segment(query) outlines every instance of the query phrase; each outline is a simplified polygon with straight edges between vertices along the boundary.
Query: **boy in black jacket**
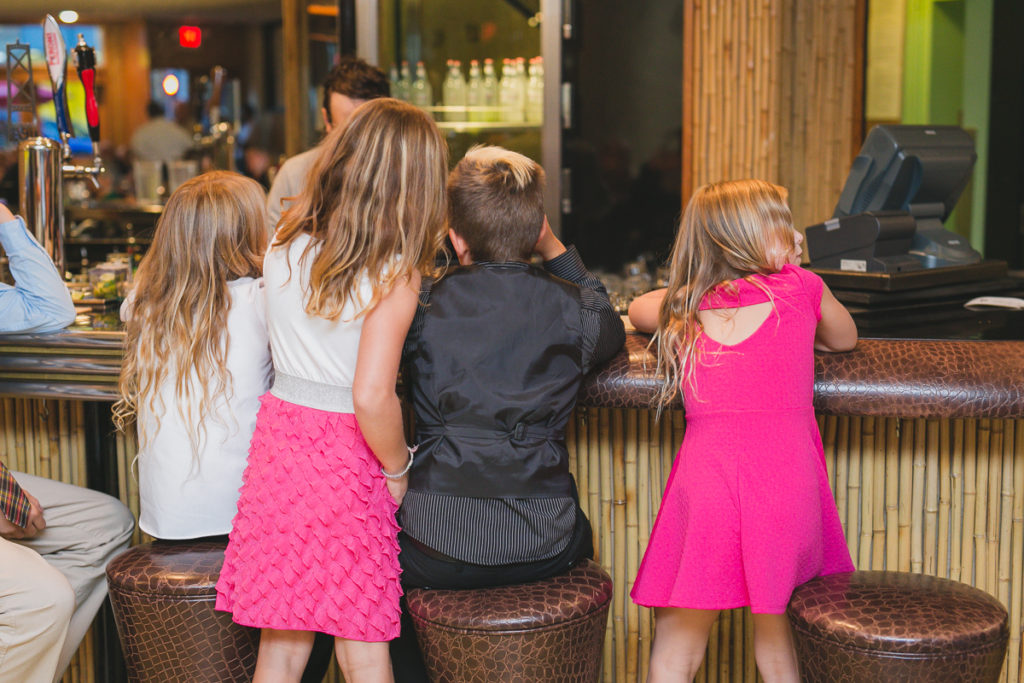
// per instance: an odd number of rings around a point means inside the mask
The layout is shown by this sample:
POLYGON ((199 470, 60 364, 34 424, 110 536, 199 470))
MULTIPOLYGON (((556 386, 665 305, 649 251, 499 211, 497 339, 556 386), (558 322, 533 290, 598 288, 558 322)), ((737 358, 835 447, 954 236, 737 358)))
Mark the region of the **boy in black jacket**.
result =
MULTIPOLYGON (((448 180, 450 238, 461 265, 437 281, 425 282, 418 311, 406 340, 404 377, 415 413, 418 446, 399 520, 404 587, 475 588, 538 580, 562 573, 593 553, 591 526, 579 506, 575 484, 569 469, 564 434, 584 374, 619 351, 624 342, 624 328, 599 280, 586 270, 574 247, 567 248, 552 234, 543 212, 544 171, 528 157, 497 147, 474 147, 457 165, 448 180), (543 259, 543 269, 529 264, 533 253, 543 259)), ((392 644, 392 657, 397 681, 427 680, 413 643, 411 623, 405 618, 402 638, 392 644)))

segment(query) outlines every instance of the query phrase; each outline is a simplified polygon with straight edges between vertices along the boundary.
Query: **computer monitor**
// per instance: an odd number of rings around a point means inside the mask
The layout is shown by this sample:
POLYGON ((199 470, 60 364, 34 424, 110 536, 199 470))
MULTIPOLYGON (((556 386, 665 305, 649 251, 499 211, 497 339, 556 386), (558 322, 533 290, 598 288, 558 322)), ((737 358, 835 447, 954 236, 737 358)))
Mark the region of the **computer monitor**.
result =
POLYGON ((936 218, 941 222, 948 217, 971 177, 976 156, 973 139, 963 129, 956 126, 885 125, 874 127, 869 133, 851 168, 834 213, 834 218, 872 211, 907 211, 916 218, 936 218))
MULTIPOLYGON (((976 157, 973 141, 964 129, 954 126, 887 125, 873 127, 853 163, 831 221, 807 230, 807 244, 812 267, 819 260, 822 268, 853 264, 859 269, 893 272, 914 269, 914 258, 925 268, 977 263, 982 257, 964 238, 944 229, 942 223, 948 217, 970 179, 976 157), (905 239, 904 222, 898 218, 901 213, 911 217, 916 228, 905 258, 893 252, 898 242, 884 248, 879 244, 855 244, 854 231, 847 228, 847 218, 869 214, 880 240, 887 235, 905 239), (861 263, 866 254, 870 257, 885 256, 879 261, 861 263)), ((861 239, 868 233, 858 229, 861 239)))

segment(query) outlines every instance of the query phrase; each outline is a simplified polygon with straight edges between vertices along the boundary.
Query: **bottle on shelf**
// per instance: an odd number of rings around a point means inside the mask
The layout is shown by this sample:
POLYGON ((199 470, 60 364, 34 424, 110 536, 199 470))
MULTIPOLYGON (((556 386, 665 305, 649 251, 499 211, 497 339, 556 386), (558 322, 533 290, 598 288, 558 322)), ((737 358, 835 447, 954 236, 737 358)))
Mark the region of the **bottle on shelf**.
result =
POLYGON ((448 68, 446 77, 442 85, 442 102, 445 108, 444 121, 467 121, 466 111, 467 101, 467 85, 462 73, 460 60, 451 59, 447 63, 448 68))
POLYGON ((410 101, 411 91, 411 79, 408 61, 403 60, 400 67, 398 79, 393 82, 392 95, 396 98, 406 101, 410 101))
POLYGON ((515 59, 505 58, 502 65, 502 74, 499 89, 500 120, 507 123, 523 123, 523 91, 520 85, 520 81, 515 59))
POLYGON ((538 56, 530 59, 529 74, 526 87, 526 100, 525 117, 527 123, 541 123, 543 118, 543 110, 544 78, 542 57, 538 56))
POLYGON ((416 68, 416 76, 410 88, 410 102, 414 105, 423 108, 429 107, 433 105, 433 96, 432 87, 427 77, 424 62, 418 60, 416 68))
POLYGON ((467 120, 477 122, 488 120, 484 113, 480 108, 485 106, 485 102, 482 76, 479 61, 475 59, 470 61, 469 74, 469 78, 466 92, 467 120))
POLYGON ((388 76, 391 96, 397 99, 404 99, 400 96, 399 87, 399 70, 397 65, 393 64, 389 67, 388 76))
POLYGON ((522 57, 516 57, 515 62, 516 83, 518 90, 518 107, 520 114, 520 120, 525 121, 526 114, 527 92, 527 77, 526 60, 522 57))
POLYGON ((494 60, 490 58, 484 59, 483 78, 481 84, 481 92, 483 100, 483 105, 486 109, 484 110, 482 120, 487 121, 499 121, 499 95, 500 85, 495 71, 494 60))

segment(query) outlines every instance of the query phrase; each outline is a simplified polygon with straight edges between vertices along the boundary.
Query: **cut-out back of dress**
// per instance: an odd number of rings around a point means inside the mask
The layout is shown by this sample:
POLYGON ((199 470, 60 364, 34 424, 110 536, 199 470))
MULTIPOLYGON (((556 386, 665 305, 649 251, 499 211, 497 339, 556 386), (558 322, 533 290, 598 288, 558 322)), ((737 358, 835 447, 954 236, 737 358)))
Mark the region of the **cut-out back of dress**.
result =
POLYGON ((727 309, 706 309, 698 312, 698 317, 702 325, 704 334, 713 341, 723 346, 737 346, 756 334, 771 316, 774 304, 770 301, 735 308, 727 309), (725 334, 721 334, 725 330, 729 331, 725 334), (721 312, 728 312, 724 316, 721 312))

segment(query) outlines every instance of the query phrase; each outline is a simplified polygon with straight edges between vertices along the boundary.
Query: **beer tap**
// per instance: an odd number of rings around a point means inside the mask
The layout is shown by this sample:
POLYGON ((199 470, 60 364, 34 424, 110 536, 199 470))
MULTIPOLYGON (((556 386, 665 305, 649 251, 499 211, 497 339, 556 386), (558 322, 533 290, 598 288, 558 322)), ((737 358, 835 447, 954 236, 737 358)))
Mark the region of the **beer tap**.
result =
POLYGON ((211 71, 209 80, 210 92, 203 108, 209 123, 209 132, 204 135, 200 131, 195 134, 194 143, 197 148, 211 150, 215 167, 235 171, 236 170, 235 155, 236 138, 231 121, 221 121, 221 103, 226 76, 226 70, 220 66, 215 66, 211 71))
POLYGON ((43 22, 44 43, 47 68, 53 89, 52 97, 55 110, 55 116, 59 139, 65 160, 70 159, 71 155, 69 140, 74 134, 67 108, 66 91, 65 87, 66 81, 67 52, 62 34, 56 20, 52 15, 47 14, 43 22))
POLYGON ((66 97, 67 50, 58 24, 51 14, 44 21, 44 36, 48 71, 54 87, 53 99, 63 158, 62 173, 66 178, 85 178, 91 181, 95 188, 99 188, 98 175, 104 171, 99 150, 99 119, 95 93, 95 54, 93 48, 87 45, 82 34, 78 34, 78 41, 74 50, 77 70, 86 94, 86 116, 94 155, 93 164, 88 166, 70 163, 72 155, 69 141, 74 135, 66 97))
POLYGON ((64 165, 63 171, 66 175, 70 174, 75 177, 87 176, 98 190, 99 185, 97 176, 104 171, 99 145, 99 115, 97 102, 95 94, 95 72, 96 62, 94 49, 86 43, 84 35, 79 32, 77 44, 74 50, 74 59, 77 71, 85 92, 85 108, 87 124, 92 145, 93 155, 93 164, 89 167, 64 165))
POLYGON ((73 163, 69 141, 74 135, 67 106, 65 87, 67 62, 67 52, 59 26, 51 15, 46 15, 43 25, 45 53, 48 71, 53 87, 53 96, 59 141, 40 136, 21 141, 18 150, 19 182, 19 209, 28 227, 43 246, 60 271, 64 270, 63 238, 64 234, 64 178, 88 178, 98 188, 98 175, 104 171, 98 145, 99 123, 95 97, 95 54, 80 35, 75 49, 76 65, 86 91, 86 112, 94 156, 92 165, 77 165, 73 163))

